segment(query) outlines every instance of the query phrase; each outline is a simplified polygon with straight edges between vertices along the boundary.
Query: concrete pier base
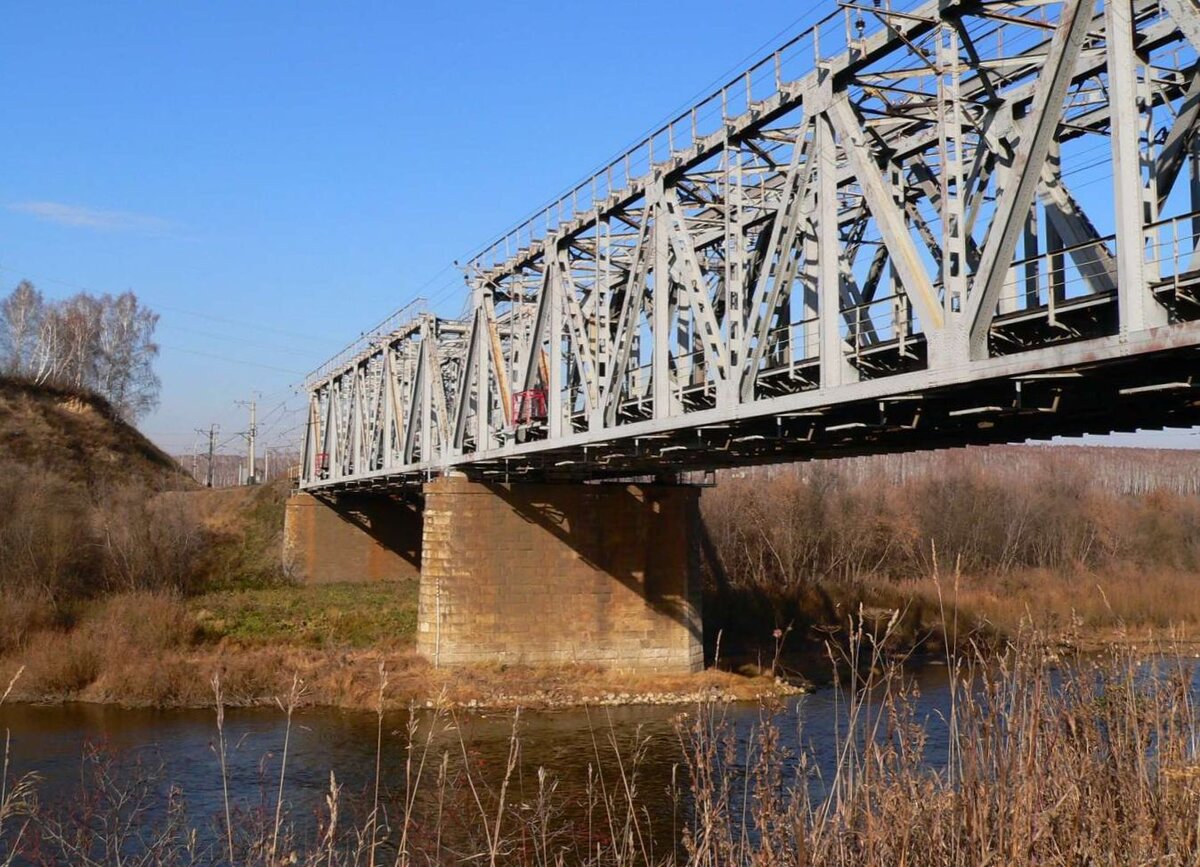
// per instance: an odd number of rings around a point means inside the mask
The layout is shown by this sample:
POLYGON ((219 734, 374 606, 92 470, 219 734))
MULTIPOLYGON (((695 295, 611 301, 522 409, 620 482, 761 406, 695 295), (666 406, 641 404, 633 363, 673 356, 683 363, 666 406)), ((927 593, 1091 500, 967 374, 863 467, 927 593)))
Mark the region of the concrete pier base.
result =
POLYGON ((420 510, 416 505, 384 496, 353 494, 341 494, 327 499, 299 493, 288 498, 285 507, 283 562, 286 570, 303 583, 362 582, 386 580, 416 580, 420 574, 422 525, 420 510))
POLYGON ((426 484, 417 651, 437 664, 589 662, 619 669, 687 672, 702 669, 703 658, 698 566, 698 490, 686 486, 481 484, 450 475, 426 484))

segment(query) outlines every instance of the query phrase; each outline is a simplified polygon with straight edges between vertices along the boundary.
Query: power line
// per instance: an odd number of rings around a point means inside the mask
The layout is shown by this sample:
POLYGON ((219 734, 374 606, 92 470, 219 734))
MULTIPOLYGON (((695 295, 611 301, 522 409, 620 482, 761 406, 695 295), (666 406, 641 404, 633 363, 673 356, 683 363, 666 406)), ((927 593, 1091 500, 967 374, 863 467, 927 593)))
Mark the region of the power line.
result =
POLYGON ((297 376, 304 376, 303 372, 292 369, 288 369, 211 353, 160 343, 160 348, 170 349, 171 351, 184 353, 240 365, 260 368, 297 376))
MULTIPOLYGON (((256 322, 250 323, 243 319, 236 319, 155 302, 153 306, 158 310, 171 312, 244 328, 252 328, 258 331, 269 331, 280 335, 308 341, 332 342, 328 334, 319 336, 298 333, 256 322)), ((47 282, 84 292, 98 294, 102 291, 86 285, 0 264, 0 271, 35 279, 39 282, 47 282)))

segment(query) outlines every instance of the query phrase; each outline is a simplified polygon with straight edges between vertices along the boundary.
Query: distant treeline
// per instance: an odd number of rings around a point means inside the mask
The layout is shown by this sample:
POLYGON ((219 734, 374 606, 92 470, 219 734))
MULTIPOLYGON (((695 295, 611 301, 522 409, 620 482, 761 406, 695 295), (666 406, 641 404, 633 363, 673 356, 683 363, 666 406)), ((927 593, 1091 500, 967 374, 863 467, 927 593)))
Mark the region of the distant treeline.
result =
POLYGON ((736 582, 779 588, 832 580, 855 582, 871 578, 904 579, 925 576, 935 569, 994 575, 1035 568, 1065 572, 1126 568, 1200 571, 1200 497, 1193 495, 1198 453, 1187 451, 1102 449, 1016 446, 848 459, 758 469, 724 476, 703 498, 705 520, 729 577, 736 582))
MULTIPOLYGON (((816 462, 767 466, 724 472, 726 478, 804 478, 829 472, 849 482, 900 485, 921 480, 933 475, 957 474, 964 471, 981 472, 1005 481, 1019 481, 1068 473, 1086 483, 1088 487, 1118 494, 1140 494, 1161 491, 1200 496, 1200 450, 1043 444, 1039 445, 1003 445, 840 458, 816 462)), ((1195 443, 1200 449, 1200 436, 1195 443)))
POLYGON ((48 301, 29 281, 22 281, 8 296, 0 300, 0 374, 32 382, 89 391, 102 395, 125 420, 135 421, 157 406, 160 382, 152 367, 159 349, 153 338, 159 316, 141 304, 135 293, 125 292, 115 296, 80 293, 60 301, 48 301))

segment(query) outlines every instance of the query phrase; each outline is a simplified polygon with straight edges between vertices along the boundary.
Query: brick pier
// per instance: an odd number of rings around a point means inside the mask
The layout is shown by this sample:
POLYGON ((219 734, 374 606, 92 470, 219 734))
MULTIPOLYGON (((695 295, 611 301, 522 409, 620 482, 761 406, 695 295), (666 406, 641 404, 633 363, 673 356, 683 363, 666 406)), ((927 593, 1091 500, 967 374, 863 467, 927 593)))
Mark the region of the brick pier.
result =
POLYGON ((345 494, 319 499, 309 494, 297 493, 288 498, 285 507, 283 562, 288 573, 305 583, 353 582, 416 579, 420 573, 422 522, 417 505, 382 496, 345 494))
POLYGON ((418 652, 439 664, 587 662, 614 668, 665 671, 695 671, 703 667, 698 570, 698 490, 684 486, 632 485, 487 485, 445 476, 426 485, 418 637, 418 652))

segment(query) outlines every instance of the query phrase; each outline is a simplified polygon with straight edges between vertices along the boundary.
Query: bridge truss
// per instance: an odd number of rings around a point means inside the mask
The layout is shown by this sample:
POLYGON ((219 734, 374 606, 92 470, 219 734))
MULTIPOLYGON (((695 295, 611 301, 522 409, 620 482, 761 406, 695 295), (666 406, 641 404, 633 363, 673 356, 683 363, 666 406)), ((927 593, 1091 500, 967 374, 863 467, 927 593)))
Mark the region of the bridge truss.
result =
POLYGON ((312 378, 301 485, 306 489, 401 488, 452 468, 486 480, 625 477, 793 458, 1193 422, 1199 397, 1192 389, 1200 326, 1200 0, 934 0, 841 2, 814 29, 790 41, 475 257, 468 265, 469 315, 454 321, 422 312, 372 335, 312 378))

